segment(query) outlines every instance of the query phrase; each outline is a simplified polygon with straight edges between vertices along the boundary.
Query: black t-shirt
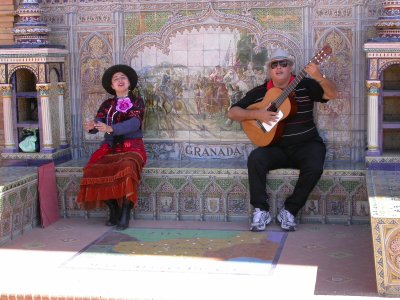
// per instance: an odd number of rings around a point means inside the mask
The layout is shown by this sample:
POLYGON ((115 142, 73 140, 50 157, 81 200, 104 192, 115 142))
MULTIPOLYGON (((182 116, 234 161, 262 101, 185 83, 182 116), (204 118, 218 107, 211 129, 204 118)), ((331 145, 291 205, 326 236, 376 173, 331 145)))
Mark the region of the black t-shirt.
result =
MULTIPOLYGON (((320 102, 324 103, 328 101, 323 98, 324 91, 321 87, 315 80, 308 78, 303 78, 299 83, 294 90, 295 94, 295 100, 297 107, 297 113, 293 116, 284 120, 285 124, 284 131, 280 140, 276 143, 283 146, 287 146, 308 141, 319 137, 319 135, 314 122, 313 114, 314 102, 320 102)), ((256 87, 251 90, 240 100, 231 107, 237 106, 245 109, 252 104, 262 101, 267 91, 267 87, 268 81, 262 85, 256 87)))

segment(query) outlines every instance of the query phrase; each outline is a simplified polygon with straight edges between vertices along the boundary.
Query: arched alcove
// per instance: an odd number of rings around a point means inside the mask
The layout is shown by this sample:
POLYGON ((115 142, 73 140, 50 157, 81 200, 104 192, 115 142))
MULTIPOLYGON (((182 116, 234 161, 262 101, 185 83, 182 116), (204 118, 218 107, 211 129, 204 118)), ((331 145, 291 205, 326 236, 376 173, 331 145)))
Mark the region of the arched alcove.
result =
POLYGON ((1 154, 3 165, 23 166, 39 165, 52 161, 59 162, 70 159, 71 155, 68 143, 65 138, 65 123, 62 119, 58 122, 52 122, 50 107, 54 105, 63 108, 65 84, 63 80, 65 58, 68 51, 59 47, 51 48, 38 48, 34 50, 27 47, 17 47, 10 49, 1 49, 0 76, 0 81, 3 110, 4 136, 4 148, 1 154), (60 132, 60 143, 51 135, 55 130, 60 132), (20 143, 25 141, 32 147, 25 147, 20 143), (24 137, 26 131, 30 132, 29 139, 24 137))
POLYGON ((392 64, 385 69, 381 74, 382 90, 380 102, 380 108, 381 128, 382 132, 381 141, 382 148, 384 152, 400 152, 400 138, 399 140, 400 132, 400 64, 392 64))
MULTIPOLYGON (((29 150, 29 152, 40 152, 39 133, 39 124, 40 114, 39 103, 37 95, 36 86, 37 80, 35 74, 30 70, 26 68, 18 68, 11 76, 11 81, 13 88, 13 111, 14 119, 16 120, 14 132, 15 138, 18 144, 28 136, 33 134, 37 136, 37 142, 34 151, 29 150)), ((26 152, 28 149, 18 147, 19 152, 26 152)))

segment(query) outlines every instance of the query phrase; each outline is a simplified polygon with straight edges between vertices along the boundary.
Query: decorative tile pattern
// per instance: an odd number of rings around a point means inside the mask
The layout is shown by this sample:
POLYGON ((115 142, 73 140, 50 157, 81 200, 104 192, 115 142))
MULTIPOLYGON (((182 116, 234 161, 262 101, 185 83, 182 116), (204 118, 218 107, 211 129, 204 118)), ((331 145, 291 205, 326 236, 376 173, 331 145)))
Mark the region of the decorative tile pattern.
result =
MULTIPOLYGON (((143 173, 143 179, 140 187, 138 204, 133 213, 134 217, 140 219, 203 220, 224 221, 249 220, 251 213, 249 202, 246 162, 240 161, 231 162, 223 161, 214 162, 206 161, 154 161, 150 160, 143 173)), ((302 222, 331 222, 335 223, 368 222, 369 218, 364 173, 358 166, 353 166, 346 170, 342 165, 328 165, 321 179, 299 217, 302 222)), ((0 174, 2 179, 0 209, 0 242, 7 240, 37 225, 39 221, 38 216, 37 179, 36 168, 16 168, 0 168, 0 174)), ((56 167, 56 173, 60 212, 63 217, 104 217, 108 213, 104 208, 89 212, 81 210, 76 201, 83 167, 87 159, 69 161, 56 167)), ((275 170, 270 173, 267 188, 270 198, 271 212, 274 216, 294 187, 298 174, 298 170, 275 170)))
POLYGON ((378 293, 384 295, 400 295, 400 266, 398 260, 400 252, 399 248, 400 214, 400 192, 399 185, 400 171, 369 170, 367 176, 367 185, 371 214, 371 227, 374 247, 375 265, 378 293))
MULTIPOLYGON (((242 220, 249 220, 251 213, 251 207, 249 203, 248 184, 246 163, 242 161, 229 162, 225 161, 161 161, 149 160, 147 165, 143 171, 143 176, 139 191, 139 199, 133 213, 134 218, 141 219, 200 220, 229 221, 242 220)), ((304 222, 336 223, 369 222, 368 208, 364 214, 359 213, 361 206, 368 207, 368 199, 365 186, 365 171, 361 170, 359 166, 351 166, 348 170, 342 165, 328 165, 321 179, 301 213, 299 219, 304 222), (358 212, 353 207, 360 207, 358 212)), ((79 209, 75 201, 85 160, 67 162, 56 167, 56 173, 60 199, 60 203, 64 216, 87 216, 91 213, 79 209)), ((298 176, 298 170, 272 170, 268 176, 267 192, 270 198, 271 212, 274 217, 288 195, 292 192, 298 176)), ((106 210, 99 210, 90 214, 93 216, 106 216, 106 210)))
MULTIPOLYGON (((65 1, 58 3, 51 1, 41 1, 44 17, 53 27, 49 39, 65 46, 73 54, 78 50, 75 61, 67 62, 65 73, 77 85, 71 94, 67 86, 65 101, 68 106, 77 107, 81 115, 67 129, 68 137, 82 136, 81 122, 95 113, 95 109, 106 96, 99 80, 104 69, 114 62, 130 64, 138 71, 140 81, 136 90, 146 101, 147 112, 144 127, 147 151, 151 159, 214 159, 245 160, 253 147, 242 131, 238 122, 232 122, 226 118, 226 112, 230 104, 235 103, 247 90, 265 81, 265 61, 272 48, 284 47, 296 58, 296 74, 317 49, 328 42, 335 52, 332 58, 322 66, 323 73, 335 80, 340 88, 339 98, 325 105, 318 105, 316 115, 321 134, 327 143, 328 160, 361 160, 365 149, 364 126, 365 113, 359 109, 362 93, 355 99, 352 84, 361 76, 358 64, 347 64, 354 56, 354 50, 359 43, 353 29, 363 14, 354 16, 358 5, 349 0, 345 5, 336 1, 325 3, 305 1, 291 1, 283 8, 280 1, 178 1, 171 6, 170 1, 157 1, 150 3, 145 1, 116 3, 111 1, 65 1), (63 25, 67 14, 73 15, 74 25, 85 29, 76 31, 65 31, 63 25), (116 27, 114 17, 121 20, 116 27), (354 80, 348 74, 354 74, 354 80)), ((94 151, 101 136, 84 134, 83 140, 77 139, 77 152, 88 155, 94 151)), ((379 12, 375 3, 367 3, 365 11, 369 19, 378 18, 379 12)), ((361 88, 362 79, 355 84, 361 88)))
POLYGON ((0 245, 14 237, 22 234, 26 231, 28 231, 39 224, 38 209, 37 178, 36 168, 1 167, 0 170, 0 245))

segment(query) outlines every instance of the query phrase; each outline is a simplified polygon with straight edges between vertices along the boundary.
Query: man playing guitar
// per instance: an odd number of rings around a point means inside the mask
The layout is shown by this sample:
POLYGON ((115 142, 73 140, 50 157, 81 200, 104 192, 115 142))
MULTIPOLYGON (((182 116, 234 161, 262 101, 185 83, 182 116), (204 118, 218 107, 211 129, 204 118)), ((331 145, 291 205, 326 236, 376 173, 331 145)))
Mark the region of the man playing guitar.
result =
POLYGON ((228 112, 228 118, 235 121, 239 121, 252 142, 259 146, 250 153, 247 161, 250 193, 250 202, 254 208, 251 226, 251 231, 263 231, 272 220, 269 211, 268 197, 266 191, 266 174, 271 170, 282 168, 294 168, 300 170, 300 174, 292 195, 287 198, 277 217, 283 231, 295 231, 297 226, 295 216, 305 204, 309 195, 322 175, 326 151, 325 145, 317 130, 313 118, 313 112, 314 102, 326 102, 337 97, 337 88, 335 84, 321 74, 318 61, 313 59, 302 71, 297 77, 292 74, 294 59, 285 51, 279 48, 274 50, 267 64, 269 79, 263 85, 253 88, 240 100, 231 107, 228 112), (276 98, 283 95, 283 101, 271 101, 267 98, 276 98), (310 78, 299 76, 308 74, 310 78))

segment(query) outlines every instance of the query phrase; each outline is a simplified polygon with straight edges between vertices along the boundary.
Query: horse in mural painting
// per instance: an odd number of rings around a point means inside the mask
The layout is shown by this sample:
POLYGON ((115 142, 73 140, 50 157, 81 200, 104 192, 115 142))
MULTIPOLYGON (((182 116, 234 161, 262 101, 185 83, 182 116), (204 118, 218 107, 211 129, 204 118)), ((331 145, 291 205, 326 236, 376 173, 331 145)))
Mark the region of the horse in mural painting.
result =
POLYGON ((231 105, 235 103, 241 98, 249 91, 249 87, 244 81, 240 79, 236 71, 232 68, 230 68, 226 73, 224 77, 223 76, 223 80, 228 90, 230 101, 230 105, 231 105))
POLYGON ((223 70, 221 66, 216 66, 212 73, 207 76, 202 78, 201 87, 204 95, 203 100, 202 106, 205 108, 201 110, 213 114, 223 112, 229 107, 229 98, 228 91, 223 81, 223 70))
POLYGON ((155 95, 157 98, 157 106, 161 108, 168 114, 173 112, 177 114, 186 107, 181 99, 182 97, 182 88, 180 80, 171 80, 170 74, 165 74, 162 79, 161 85, 155 87, 155 95))

